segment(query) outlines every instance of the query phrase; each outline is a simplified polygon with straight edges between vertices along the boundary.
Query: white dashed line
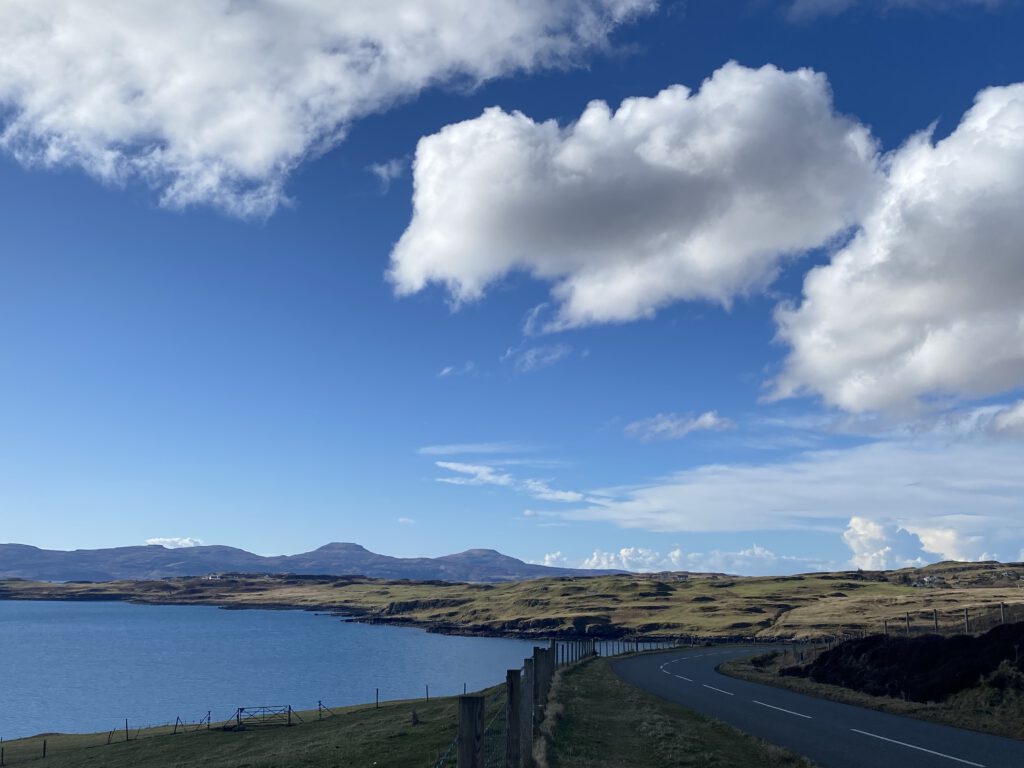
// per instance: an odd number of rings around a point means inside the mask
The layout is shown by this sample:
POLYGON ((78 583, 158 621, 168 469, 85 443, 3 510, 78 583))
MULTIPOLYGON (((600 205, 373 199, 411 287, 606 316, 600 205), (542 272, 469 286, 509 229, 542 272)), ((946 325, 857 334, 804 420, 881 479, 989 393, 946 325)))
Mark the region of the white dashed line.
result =
POLYGON ((765 707, 769 708, 806 719, 813 719, 811 716, 799 713, 779 707, 768 704, 757 700, 753 700, 753 703, 765 707))
POLYGON ((705 684, 701 684, 706 688, 728 695, 733 696, 734 694, 730 692, 705 684))
POLYGON ((850 730, 857 733, 877 739, 920 751, 937 756, 960 763, 972 766, 976 768, 986 768, 983 764, 978 763, 955 757, 942 753, 875 734, 852 728, 850 730))
POLYGON ((689 682, 693 682, 693 680, 687 677, 680 675, 676 674, 678 675, 673 675, 678 678, 689 682))

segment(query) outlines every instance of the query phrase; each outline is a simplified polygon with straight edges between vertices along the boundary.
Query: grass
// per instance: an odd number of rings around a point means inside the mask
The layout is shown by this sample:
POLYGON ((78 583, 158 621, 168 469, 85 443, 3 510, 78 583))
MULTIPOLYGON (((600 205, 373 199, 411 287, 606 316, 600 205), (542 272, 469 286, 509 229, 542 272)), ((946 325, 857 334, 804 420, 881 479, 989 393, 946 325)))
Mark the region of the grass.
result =
POLYGON ((550 578, 503 584, 473 584, 336 577, 252 576, 61 584, 14 580, 0 581, 0 599, 128 600, 143 603, 216 605, 233 608, 295 608, 343 613, 372 622, 416 625, 444 632, 543 637, 559 634, 602 636, 641 635, 648 637, 689 635, 708 636, 740 635, 763 638, 814 638, 846 631, 878 631, 884 619, 902 621, 909 612, 916 626, 932 625, 932 611, 938 611, 941 629, 953 631, 961 626, 963 609, 990 616, 1003 602, 1018 621, 1024 614, 1024 566, 993 563, 942 563, 922 568, 885 572, 844 572, 783 577, 735 577, 718 574, 669 574, 550 578))
MULTIPOLYGON (((808 652, 804 651, 802 660, 794 657, 791 652, 762 656, 760 660, 748 658, 728 661, 719 668, 723 673, 755 682, 768 684, 806 694, 849 704, 958 727, 1024 740, 1024 694, 1021 690, 999 684, 997 679, 980 681, 978 686, 939 702, 921 703, 883 696, 875 696, 844 687, 817 682, 807 678, 777 675, 780 668, 812 660, 808 652)), ((991 677, 996 678, 1006 673, 999 673, 991 677)))
POLYGON ((809 761, 747 735, 730 726, 647 693, 624 682, 613 673, 607 660, 597 659, 566 670, 560 675, 552 692, 554 726, 548 726, 546 760, 550 768, 748 768, 809 768, 814 765, 809 761))
MULTIPOLYGON (((364 706, 333 710, 336 715, 317 720, 317 711, 298 713, 305 722, 295 726, 267 726, 229 732, 216 727, 172 735, 170 726, 130 732, 131 740, 125 741, 123 732, 114 733, 112 744, 107 744, 108 734, 48 734, 3 743, 6 767, 35 766, 50 768, 183 768, 201 765, 207 768, 343 768, 347 766, 385 766, 397 768, 431 768, 457 733, 457 698, 383 703, 379 709, 364 706), (47 740, 47 758, 42 758, 43 739, 47 740), (413 710, 417 713, 419 724, 411 725, 413 710)), ((504 687, 489 690, 490 714, 504 703, 497 700, 504 687)))

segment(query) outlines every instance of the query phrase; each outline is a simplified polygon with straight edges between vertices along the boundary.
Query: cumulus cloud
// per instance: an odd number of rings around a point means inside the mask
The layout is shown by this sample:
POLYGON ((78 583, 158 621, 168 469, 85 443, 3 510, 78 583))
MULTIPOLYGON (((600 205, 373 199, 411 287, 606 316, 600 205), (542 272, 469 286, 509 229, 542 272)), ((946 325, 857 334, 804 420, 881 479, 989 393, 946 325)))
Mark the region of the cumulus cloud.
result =
POLYGON ((851 517, 842 539, 850 548, 852 552, 851 562, 857 567, 867 570, 882 570, 923 565, 928 561, 923 557, 924 546, 920 537, 900 527, 890 524, 886 525, 860 516, 851 517))
POLYGON ((341 141, 349 124, 439 83, 473 84, 511 72, 573 63, 584 51, 605 45, 612 28, 653 7, 653 0, 437 0, 427 3, 417 0, 349 0, 340 13, 337 4, 323 0, 284 3, 277 0, 187 2, 96 0, 6 0, 0 7, 0 145, 28 166, 76 167, 113 184, 138 179, 159 189, 162 203, 173 208, 207 203, 241 216, 267 216, 285 199, 284 186, 289 172, 304 159, 341 141))
POLYGON ((692 432, 705 430, 716 431, 735 429, 735 423, 729 419, 719 416, 716 411, 708 411, 696 417, 688 416, 679 416, 673 413, 663 414, 630 423, 624 429, 625 434, 645 442, 679 439, 692 432))
POLYGON ((542 564, 551 567, 565 567, 567 564, 567 560, 561 551, 556 551, 554 552, 545 554, 543 558, 542 564))
POLYGON ((664 554, 648 548, 626 547, 616 551, 606 551, 596 550, 581 563, 580 567, 595 569, 617 569, 641 572, 674 571, 709 572, 721 572, 740 575, 778 575, 834 569, 838 565, 809 558, 781 555, 754 543, 750 548, 733 551, 713 550, 707 553, 697 552, 686 553, 678 547, 664 554))
POLYGON ((595 550, 592 555, 584 560, 580 567, 590 569, 610 569, 636 571, 642 571, 665 570, 665 559, 657 551, 645 548, 633 547, 625 547, 615 552, 607 552, 595 550))
POLYGON ((886 184, 855 238, 826 264, 811 271, 805 278, 802 303, 778 310, 779 338, 792 347, 775 386, 774 397, 817 393, 828 403, 854 413, 876 410, 911 411, 939 397, 978 398, 1024 386, 1024 260, 1020 246, 1024 239, 1024 83, 983 90, 952 135, 933 143, 930 131, 916 136, 889 158, 886 184))
MULTIPOLYGON (((554 513, 567 520, 609 522, 624 527, 659 532, 717 532, 761 530, 804 530, 843 533, 852 518, 861 518, 916 534, 927 551, 948 559, 976 559, 986 552, 1016 551, 1024 537, 1024 450, 1019 441, 966 441, 952 444, 928 440, 880 442, 847 449, 806 452, 788 461, 757 464, 708 465, 687 470, 651 483, 587 494, 587 505, 554 513)), ((894 536, 890 528, 885 528, 887 538, 894 536)), ((885 549, 881 546, 863 553, 885 549)))
POLYGON ((415 519, 408 517, 399 517, 396 521, 400 524, 411 525, 415 523, 415 519))
POLYGON ((677 84, 652 97, 627 98, 615 112, 602 101, 591 102, 575 124, 562 129, 553 121, 538 123, 523 114, 491 107, 478 118, 449 126, 419 142, 413 166, 415 185, 413 218, 392 253, 389 275, 399 294, 415 293, 431 283, 443 284, 456 304, 480 299, 490 285, 515 269, 554 283, 555 314, 546 329, 634 320, 678 299, 704 299, 726 304, 771 282, 783 257, 822 245, 857 221, 876 189, 876 145, 865 127, 835 111, 826 77, 807 68, 787 73, 769 65, 756 70, 729 62, 693 92, 677 84))
POLYGON ((805 20, 827 15, 837 15, 856 6, 869 6, 884 9, 902 8, 906 9, 945 10, 961 7, 976 7, 993 9, 1002 4, 1004 0, 793 0, 788 11, 791 18, 798 20, 805 20))
POLYGON ((162 546, 169 549, 188 548, 202 546, 203 542, 197 538, 187 537, 158 537, 147 539, 145 543, 152 546, 162 546))

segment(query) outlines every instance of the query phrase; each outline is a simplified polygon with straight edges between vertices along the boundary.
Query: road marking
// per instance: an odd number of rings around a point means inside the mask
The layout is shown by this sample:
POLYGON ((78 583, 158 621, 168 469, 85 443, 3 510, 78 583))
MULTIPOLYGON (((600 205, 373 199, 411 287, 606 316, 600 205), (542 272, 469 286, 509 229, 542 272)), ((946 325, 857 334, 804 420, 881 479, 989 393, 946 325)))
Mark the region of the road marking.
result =
POLYGON ((680 675, 673 675, 676 677, 680 679, 682 679, 689 682, 693 682, 693 680, 687 677, 680 675))
POLYGON ((705 684, 701 684, 706 688, 728 695, 733 696, 734 694, 730 692, 705 684))
POLYGON ((867 736, 913 749, 971 766, 975 766, 975 768, 986 768, 983 764, 978 763, 959 758, 935 751, 918 746, 899 741, 875 734, 852 728, 851 731, 867 736))
POLYGON ((813 719, 812 717, 807 715, 796 712, 772 705, 756 700, 752 700, 754 704, 769 708, 806 719, 813 719))

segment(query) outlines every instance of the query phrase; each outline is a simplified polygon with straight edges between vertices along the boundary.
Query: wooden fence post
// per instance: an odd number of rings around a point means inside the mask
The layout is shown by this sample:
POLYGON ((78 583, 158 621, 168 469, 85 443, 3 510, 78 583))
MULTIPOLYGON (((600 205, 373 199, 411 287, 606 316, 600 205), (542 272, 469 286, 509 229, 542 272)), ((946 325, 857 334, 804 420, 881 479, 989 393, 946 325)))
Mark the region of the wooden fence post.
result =
POLYGON ((969 619, 968 608, 964 608, 963 612, 964 626, 964 633, 969 635, 970 629, 970 624, 969 619))
POLYGON ((483 744, 485 699, 480 695, 459 696, 459 710, 457 760, 457 768, 483 768, 483 744))
POLYGON ((937 609, 933 609, 933 616, 934 630, 936 634, 939 632, 939 627, 938 614, 937 609))
POLYGON ((521 674, 519 670, 507 670, 506 683, 506 722, 505 768, 521 768, 521 751, 520 714, 522 707, 520 699, 521 695, 521 674))
POLYGON ((520 740, 520 756, 522 768, 529 768, 532 764, 533 732, 534 713, 533 700, 533 681, 534 675, 533 658, 524 659, 524 668, 521 681, 520 740))
POLYGON ((908 639, 911 635, 911 627, 910 616, 909 612, 906 612, 906 629, 908 639))
POLYGON ((1006 624, 1005 611, 1006 608, 1005 603, 1000 602, 1000 624, 1006 624))

